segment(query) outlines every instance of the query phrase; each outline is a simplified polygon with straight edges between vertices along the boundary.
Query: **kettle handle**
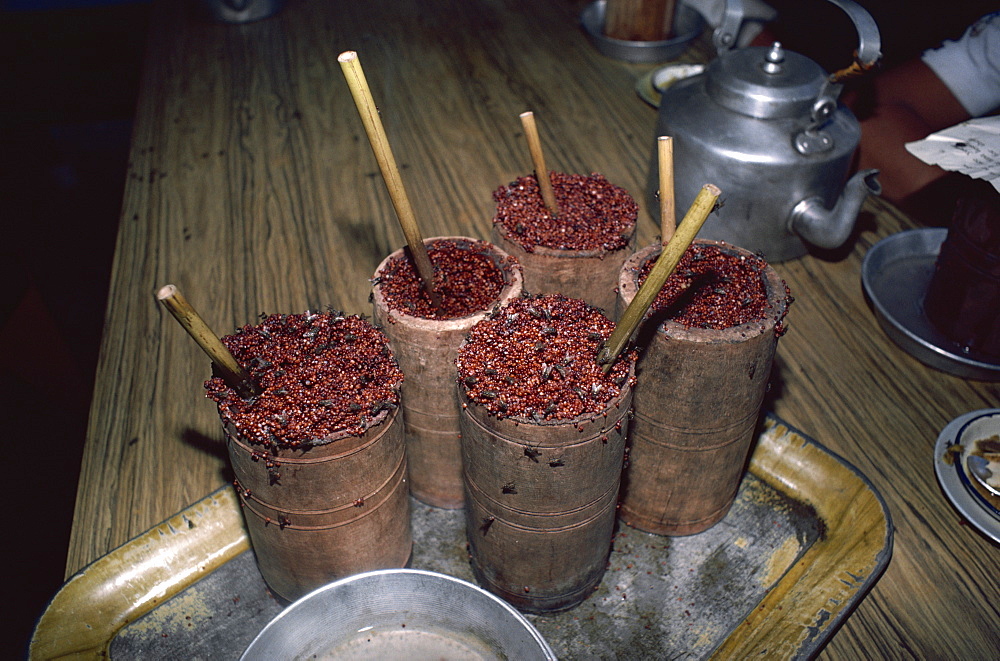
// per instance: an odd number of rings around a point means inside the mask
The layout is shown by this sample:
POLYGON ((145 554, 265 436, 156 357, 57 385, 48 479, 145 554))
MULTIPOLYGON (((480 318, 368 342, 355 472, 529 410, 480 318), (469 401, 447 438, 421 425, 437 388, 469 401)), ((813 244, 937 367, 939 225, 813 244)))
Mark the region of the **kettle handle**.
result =
MULTIPOLYGON (((827 0, 845 12, 853 23, 858 34, 859 43, 855 60, 865 69, 871 68, 881 57, 881 39, 878 26, 868 11, 852 0, 827 0)), ((713 34, 713 44, 720 55, 734 47, 744 14, 743 0, 726 0, 721 22, 713 34)))
POLYGON ((725 0, 722 18, 719 25, 713 33, 713 43, 719 55, 733 48, 737 40, 737 36, 743 20, 744 8, 742 0, 725 0))
POLYGON ((852 21, 858 34, 858 48, 855 55, 856 61, 865 69, 871 68, 881 57, 881 39, 878 26, 869 12, 852 0, 826 0, 844 11, 852 21))

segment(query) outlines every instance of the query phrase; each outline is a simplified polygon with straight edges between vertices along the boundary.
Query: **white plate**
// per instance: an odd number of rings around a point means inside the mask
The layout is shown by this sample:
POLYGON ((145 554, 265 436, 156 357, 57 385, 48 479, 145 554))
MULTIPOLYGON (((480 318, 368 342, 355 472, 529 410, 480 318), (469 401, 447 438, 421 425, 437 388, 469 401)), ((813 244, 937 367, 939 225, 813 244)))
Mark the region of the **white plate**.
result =
POLYGON ((975 496, 969 487, 963 481, 971 478, 963 474, 963 460, 961 454, 950 448, 955 445, 962 430, 968 423, 979 417, 1000 413, 1000 408, 978 410, 962 415, 948 423, 938 437, 934 453, 934 468, 938 481, 952 505, 975 527, 996 543, 1000 544, 1000 520, 991 513, 979 497, 975 496))
MULTIPOLYGON (((970 474, 969 459, 974 454, 979 454, 981 459, 986 459, 986 467, 992 474, 986 482, 994 489, 1000 488, 1000 466, 997 462, 982 456, 984 449, 979 448, 979 443, 1000 435, 1000 412, 986 412, 970 420, 958 432, 957 441, 963 448, 958 472, 963 484, 994 518, 1000 519, 1000 510, 995 502, 978 490, 983 486, 977 478, 970 474)), ((991 457, 996 454, 992 452, 991 457)))
POLYGON ((635 90, 640 97, 654 108, 658 108, 661 100, 662 93, 675 82, 704 72, 705 64, 671 64, 651 71, 639 78, 635 86, 635 90))

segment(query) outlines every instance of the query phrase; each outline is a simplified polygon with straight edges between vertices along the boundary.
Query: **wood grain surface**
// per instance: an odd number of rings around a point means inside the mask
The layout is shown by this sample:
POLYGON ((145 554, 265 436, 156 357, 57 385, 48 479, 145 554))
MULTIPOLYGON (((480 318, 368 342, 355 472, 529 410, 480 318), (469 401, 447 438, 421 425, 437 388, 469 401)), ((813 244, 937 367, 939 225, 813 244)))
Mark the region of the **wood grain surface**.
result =
MULTIPOLYGON (((266 312, 295 312, 328 304, 349 313, 370 313, 368 280, 383 257, 405 242, 336 57, 345 50, 358 51, 423 235, 489 236, 493 189, 533 169, 518 116, 531 109, 539 122, 550 169, 579 173, 600 172, 635 195, 641 206, 638 246, 653 242, 658 230, 644 204, 656 111, 635 96, 635 81, 653 67, 608 60, 593 49, 578 26, 579 0, 472 0, 336 2, 287 1, 279 16, 238 27, 203 20, 193 2, 158 2, 152 15, 93 404, 66 567, 68 576, 230 481, 218 417, 201 386, 211 370, 204 354, 153 297, 158 287, 174 282, 217 333, 226 333, 266 312)), ((860 261, 875 241, 915 225, 886 202, 867 201, 851 248, 835 256, 805 258, 776 266, 797 299, 788 316, 789 332, 779 343, 769 409, 860 468, 887 501, 895 527, 894 556, 883 577, 821 654, 825 658, 992 658, 1000 645, 1000 549, 964 521, 946 500, 934 477, 932 450, 938 433, 951 419, 971 410, 1000 405, 1000 385, 957 378, 922 365, 884 336, 862 295, 860 261)), ((694 62, 709 53, 705 37, 680 59, 694 62)))

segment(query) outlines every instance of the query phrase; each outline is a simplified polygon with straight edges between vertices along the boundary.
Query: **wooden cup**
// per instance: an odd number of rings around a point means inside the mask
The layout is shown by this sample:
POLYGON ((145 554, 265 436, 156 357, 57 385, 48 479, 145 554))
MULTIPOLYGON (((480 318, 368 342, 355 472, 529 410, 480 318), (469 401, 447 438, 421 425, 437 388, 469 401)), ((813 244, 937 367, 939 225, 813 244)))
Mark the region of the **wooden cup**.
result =
POLYGON ((290 602, 329 582, 362 571, 405 567, 412 549, 402 418, 397 410, 381 412, 362 435, 317 440, 309 450, 267 449, 247 443, 231 425, 226 425, 227 448, 236 477, 236 486, 259 569, 270 588, 290 602))
MULTIPOLYGON (((433 237, 423 241, 428 247, 439 241, 451 241, 491 255, 503 273, 505 284, 498 297, 484 310, 462 318, 441 320, 423 318, 389 309, 380 284, 373 286, 373 317, 388 338, 405 379, 402 387, 401 404, 404 412, 410 491, 416 498, 432 506, 451 509, 461 508, 464 502, 461 468, 459 409, 455 383, 455 364, 458 348, 469 329, 484 317, 497 304, 502 304, 521 295, 523 282, 521 268, 509 255, 492 244, 467 237, 433 237)), ((390 261, 404 255, 402 248, 388 256, 376 270, 376 274, 382 271, 390 261)))
MULTIPOLYGON (((687 535, 704 531, 723 518, 730 509, 743 476, 772 365, 777 340, 776 325, 787 307, 787 292, 781 278, 769 265, 762 274, 770 308, 766 319, 721 330, 690 328, 669 320, 659 324, 654 333, 645 332, 649 319, 639 328, 638 336, 651 335, 639 361, 634 398, 634 417, 630 432, 629 463, 624 475, 620 516, 626 524, 644 531, 664 535, 687 535)), ((658 243, 636 252, 624 265, 619 282, 619 304, 623 312, 638 290, 638 274, 642 265, 659 254, 661 247, 658 243)), ((725 253, 754 257, 747 250, 724 243, 697 239, 696 244, 720 246, 725 253)))
POLYGON ((1000 359, 1000 198, 994 189, 984 186, 977 194, 961 198, 958 202, 945 240, 942 245, 923 302, 923 310, 931 324, 951 342, 956 350, 989 363, 1000 359))
POLYGON ((469 400, 459 387, 463 408, 461 419, 466 505, 466 524, 474 574, 481 585, 523 611, 550 612, 569 609, 583 601, 599 583, 605 571, 614 525, 632 391, 628 384, 603 412, 569 421, 555 422, 493 417, 483 406, 469 400))
POLYGON ((625 41, 662 41, 672 36, 676 7, 676 0, 607 0, 605 15, 604 32, 608 37, 625 41))
POLYGON ((632 224, 627 245, 617 250, 560 250, 536 245, 530 253, 517 241, 510 237, 506 228, 500 223, 494 223, 491 233, 491 240, 520 263, 524 271, 524 290, 532 294, 562 294, 568 297, 581 299, 605 312, 609 318, 616 319, 616 289, 618 276, 625 261, 634 251, 635 223, 632 224))

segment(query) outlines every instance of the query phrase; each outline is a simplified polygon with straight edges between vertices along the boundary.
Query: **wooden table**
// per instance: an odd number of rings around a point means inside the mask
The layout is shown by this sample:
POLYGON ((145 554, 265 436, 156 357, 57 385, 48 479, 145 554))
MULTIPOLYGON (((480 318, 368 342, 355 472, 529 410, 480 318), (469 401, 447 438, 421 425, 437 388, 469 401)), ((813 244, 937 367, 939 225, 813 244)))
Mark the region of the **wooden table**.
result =
MULTIPOLYGON (((583 173, 598 171, 635 194, 643 206, 639 245, 652 242, 658 230, 645 211, 644 191, 656 112, 634 93, 634 83, 653 65, 630 65, 605 58, 592 48, 577 24, 582 1, 476 0, 329 2, 289 1, 278 17, 240 27, 202 21, 191 3, 163 1, 154 9, 137 112, 103 342, 67 563, 67 576, 224 484, 228 477, 217 414, 200 387, 210 370, 205 356, 152 297, 156 287, 174 282, 220 334, 252 321, 262 312, 293 312, 328 304, 352 313, 370 313, 368 280, 381 258, 405 243, 336 57, 344 50, 358 51, 424 235, 489 236, 493 189, 532 169, 517 115, 534 110, 551 169, 583 173)), ((863 299, 859 268, 866 250, 881 238, 914 226, 912 221, 879 199, 865 203, 854 248, 838 259, 809 257, 776 266, 796 297, 776 360, 773 412, 856 465, 888 502, 895 528, 894 554, 887 571, 822 653, 825 658, 989 658, 1000 648, 1000 549, 965 523, 944 497, 932 468, 932 449, 940 429, 963 412, 1000 405, 999 385, 965 380, 925 367, 886 338, 863 299)), ((705 41, 683 58, 705 56, 705 41)))

